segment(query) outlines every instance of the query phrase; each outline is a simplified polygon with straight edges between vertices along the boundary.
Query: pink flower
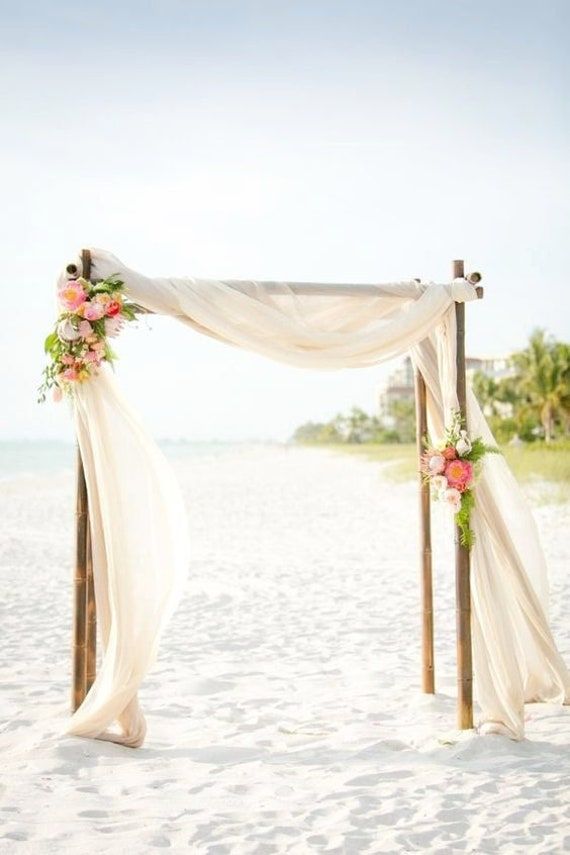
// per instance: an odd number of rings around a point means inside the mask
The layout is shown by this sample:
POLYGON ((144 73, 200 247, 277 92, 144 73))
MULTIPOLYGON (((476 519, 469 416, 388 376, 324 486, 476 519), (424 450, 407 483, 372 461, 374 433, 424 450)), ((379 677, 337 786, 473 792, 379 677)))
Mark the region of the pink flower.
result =
POLYGON ((472 463, 466 460, 456 459, 447 463, 445 470, 445 475, 451 488, 455 488, 461 492, 467 490, 472 483, 473 479, 473 468, 472 463))
POLYGON ((91 325, 88 320, 84 320, 79 323, 78 329, 80 336, 85 339, 91 335, 93 330, 91 325))
POLYGON ((443 449, 441 453, 444 458, 447 461, 455 459, 457 455, 454 446, 448 446, 443 449))
POLYGON ((83 314, 85 319, 89 321, 95 321, 101 319, 105 313, 105 309, 104 305, 98 302, 90 302, 85 304, 83 314))
POLYGON ((99 351, 91 350, 86 354, 84 358, 87 363, 93 363, 98 365, 101 361, 102 355, 99 351))
POLYGON ((456 513, 460 510, 461 504, 461 494, 459 490, 455 488, 447 488, 444 492, 442 497, 446 504, 456 513))
POLYGON ((427 461, 427 466, 430 474, 433 475, 441 474, 444 471, 446 462, 444 457, 440 454, 437 453, 430 456, 427 461))
POLYGON ((122 308, 121 303, 115 300, 111 300, 106 306, 106 315, 109 317, 113 317, 119 314, 122 308))
POLYGON ((64 364, 69 366, 74 365, 75 361, 74 357, 68 354, 65 354, 61 356, 61 362, 64 364))
POLYGON ((78 373, 75 367, 69 367, 63 371, 62 375, 64 380, 71 381, 76 381, 78 378, 78 373))
POLYGON ((59 402, 62 400, 63 394, 61 389, 58 385, 53 388, 52 397, 54 402, 59 402))
POLYGON ((58 295, 60 303, 67 311, 74 312, 84 303, 87 298, 86 292, 81 284, 74 280, 71 280, 59 290, 58 295))

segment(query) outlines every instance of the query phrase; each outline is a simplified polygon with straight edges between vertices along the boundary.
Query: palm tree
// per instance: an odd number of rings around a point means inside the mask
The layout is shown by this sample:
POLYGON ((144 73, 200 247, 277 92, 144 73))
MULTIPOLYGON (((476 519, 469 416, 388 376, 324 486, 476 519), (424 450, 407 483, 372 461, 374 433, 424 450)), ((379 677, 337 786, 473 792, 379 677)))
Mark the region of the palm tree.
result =
POLYGON ((339 433, 344 436, 346 442, 351 443, 359 444, 370 441, 374 432, 374 419, 359 407, 353 407, 347 415, 341 415, 337 416, 339 433))
POLYGON ((498 401, 499 387, 497 381, 492 377, 481 371, 477 371, 473 374, 472 383, 472 389, 482 409, 486 416, 494 416, 498 414, 498 401))
POLYGON ((564 343, 556 342, 541 329, 536 329, 531 336, 526 350, 513 354, 512 358, 517 374, 516 382, 517 390, 524 400, 523 408, 533 411, 539 419, 544 431, 545 442, 551 442, 558 422, 566 429, 570 420, 570 347, 564 343))

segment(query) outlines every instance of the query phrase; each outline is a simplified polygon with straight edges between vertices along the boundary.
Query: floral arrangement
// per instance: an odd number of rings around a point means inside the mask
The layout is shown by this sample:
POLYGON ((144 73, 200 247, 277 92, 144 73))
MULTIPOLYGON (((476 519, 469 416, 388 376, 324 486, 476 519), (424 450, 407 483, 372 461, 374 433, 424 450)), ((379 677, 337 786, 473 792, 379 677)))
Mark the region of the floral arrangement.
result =
POLYGON ((453 512, 460 534, 460 543, 470 549, 474 542, 474 533, 470 526, 470 516, 475 504, 473 489, 476 473, 481 460, 487 453, 499 453, 497 448, 485 444, 481 438, 470 439, 466 430, 462 429, 462 421, 459 413, 455 412, 450 426, 446 431, 444 439, 440 445, 433 447, 428 444, 421 458, 421 470, 424 477, 430 484, 437 498, 444 501, 453 512))
POLYGON ((135 304, 125 299, 123 282, 114 276, 94 283, 83 278, 69 280, 58 290, 58 300, 61 310, 53 330, 45 339, 44 350, 51 360, 43 372, 43 381, 39 389, 39 402, 45 401, 48 391, 52 390, 54 400, 60 401, 64 393, 72 394, 75 384, 85 381, 95 374, 103 362, 111 363, 117 358, 110 345, 108 339, 118 335, 125 322, 135 320, 140 308, 135 304))

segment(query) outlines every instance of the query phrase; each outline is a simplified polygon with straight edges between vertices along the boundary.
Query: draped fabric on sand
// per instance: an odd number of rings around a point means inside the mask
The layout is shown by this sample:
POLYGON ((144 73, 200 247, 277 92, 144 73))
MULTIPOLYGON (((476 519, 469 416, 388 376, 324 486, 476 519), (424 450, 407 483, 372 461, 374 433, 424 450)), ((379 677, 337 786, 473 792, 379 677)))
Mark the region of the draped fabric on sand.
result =
MULTIPOLYGON (((160 634, 182 591, 189 553, 182 497, 167 463, 125 402, 111 374, 106 370, 78 387, 75 400, 76 426, 88 484, 97 609, 104 652, 102 666, 84 702, 71 718, 69 733, 139 746, 144 741, 145 721, 137 702, 137 689, 154 659, 160 634)), ((456 392, 454 303, 476 299, 475 287, 461 279, 449 284, 421 284, 414 281, 352 287, 351 293, 334 285, 304 285, 300 294, 293 283, 147 278, 129 269, 108 252, 93 249, 91 278, 100 279, 115 274, 124 281, 129 297, 148 310, 173 317, 214 338, 303 368, 326 369, 369 366, 409 351, 424 376, 428 391, 428 420, 436 438, 457 403, 456 392)), ((556 648, 547 621, 548 586, 546 569, 533 518, 502 456, 487 455, 476 491, 477 506, 472 518, 477 540, 472 552, 473 637, 476 695, 486 727, 520 738, 524 735, 524 701, 537 700, 562 703, 570 698, 570 676, 556 648)), ((476 399, 468 397, 468 428, 472 436, 482 435, 489 443, 493 440, 476 399)))

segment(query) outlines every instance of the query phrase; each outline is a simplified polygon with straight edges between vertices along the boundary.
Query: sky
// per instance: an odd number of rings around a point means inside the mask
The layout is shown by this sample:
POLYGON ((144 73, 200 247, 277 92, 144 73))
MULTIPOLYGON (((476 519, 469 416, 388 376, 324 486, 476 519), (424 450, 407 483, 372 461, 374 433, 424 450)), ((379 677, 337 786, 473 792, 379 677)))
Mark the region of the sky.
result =
MULTIPOLYGON (((542 326, 557 337, 569 339, 570 319, 568 35, 570 7, 566 0, 467 2, 460 0, 289 0, 285 2, 237 0, 139 0, 135 2, 0 2, 0 184, 0 236, 3 321, 0 343, 0 439, 72 439, 73 429, 66 405, 37 405, 35 392, 44 361, 42 343, 54 320, 56 274, 83 245, 105 247, 132 267, 150 275, 360 282, 414 278, 447 282, 454 257, 484 274, 485 300, 467 307, 467 350, 470 355, 503 355, 523 346, 533 327, 542 326)), ((355 404, 374 411, 380 382, 395 365, 322 374, 284 366, 212 341, 169 319, 152 319, 121 335, 117 373, 128 396, 156 437, 197 440, 286 439, 300 422, 327 419, 355 404)))

